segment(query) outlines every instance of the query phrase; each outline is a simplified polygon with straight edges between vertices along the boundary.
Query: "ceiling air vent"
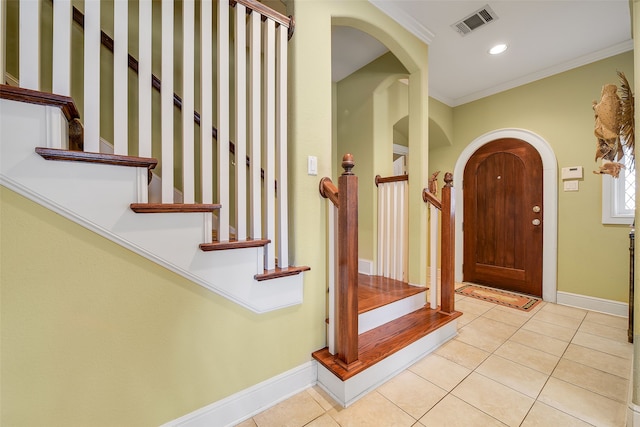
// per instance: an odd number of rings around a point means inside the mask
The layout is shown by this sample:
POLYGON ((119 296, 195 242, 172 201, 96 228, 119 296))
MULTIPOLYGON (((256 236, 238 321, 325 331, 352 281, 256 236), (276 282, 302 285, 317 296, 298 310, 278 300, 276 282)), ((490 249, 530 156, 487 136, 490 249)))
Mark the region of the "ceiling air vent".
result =
POLYGON ((498 19, 498 18, 494 11, 487 4, 485 6, 463 19, 451 25, 451 27, 463 36, 464 36, 481 27, 498 19))

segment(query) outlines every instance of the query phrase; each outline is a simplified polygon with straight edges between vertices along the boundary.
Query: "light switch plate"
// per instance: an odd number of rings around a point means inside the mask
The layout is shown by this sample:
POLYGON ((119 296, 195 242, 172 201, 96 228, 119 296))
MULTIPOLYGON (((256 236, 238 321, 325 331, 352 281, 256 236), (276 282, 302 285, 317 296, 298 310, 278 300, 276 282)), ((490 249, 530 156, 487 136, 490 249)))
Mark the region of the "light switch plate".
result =
POLYGON ((315 176, 316 176, 318 172, 317 169, 317 157, 315 156, 308 156, 308 175, 315 176))
POLYGON ((579 191, 579 181, 577 180, 568 180, 564 181, 564 191, 579 191))

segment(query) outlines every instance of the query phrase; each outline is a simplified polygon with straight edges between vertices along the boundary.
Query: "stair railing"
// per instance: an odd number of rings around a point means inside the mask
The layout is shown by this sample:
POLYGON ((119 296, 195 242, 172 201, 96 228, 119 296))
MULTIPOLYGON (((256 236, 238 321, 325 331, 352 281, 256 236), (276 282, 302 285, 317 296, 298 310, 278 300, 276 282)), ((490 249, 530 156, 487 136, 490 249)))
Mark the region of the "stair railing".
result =
MULTIPOLYGON (((230 241, 229 227, 234 226, 237 240, 268 239, 271 243, 265 247, 265 269, 283 268, 288 267, 287 92, 287 43, 294 21, 253 0, 217 1, 217 11, 213 12, 213 2, 201 1, 199 15, 195 13, 195 0, 184 0, 179 7, 171 0, 162 0, 160 5, 147 1, 138 2, 138 24, 128 28, 129 10, 135 3, 122 1, 110 2, 108 7, 113 7, 113 95, 113 143, 115 155, 159 156, 162 182, 161 203, 173 205, 176 182, 183 192, 183 204, 219 202, 222 206, 217 219, 218 241, 230 241), (152 114, 152 34, 160 34, 161 54, 159 60, 162 81, 159 114, 152 114), (128 40, 130 31, 138 31, 138 94, 130 94, 128 40), (133 114, 137 123, 137 145, 129 139, 129 118, 133 114), (181 56, 174 58, 174 34, 182 35, 181 56), (181 90, 181 112, 177 114, 174 108, 174 87, 181 90), (174 135, 174 117, 181 114, 181 136, 174 135), (235 174, 229 152, 232 136, 235 143, 235 174), (174 16, 174 6, 182 8, 182 23, 178 26, 174 16), (130 96, 138 98, 138 111, 129 111, 130 96), (161 20, 152 19, 152 6, 161 8, 161 20), (152 127, 161 130, 158 143, 152 142, 152 127), (200 125, 194 125, 195 108, 200 110, 200 125), (212 58, 213 39, 217 40, 217 59, 212 58), (182 79, 174 79, 174 68, 182 69, 182 79), (217 143, 212 135, 214 120, 217 128, 217 143), (196 40, 201 40, 199 52, 193 52, 196 40), (249 170, 244 167, 246 157, 252 158, 249 170), (264 171, 264 182, 261 178, 261 167, 264 171), (217 114, 213 116, 215 102, 217 114), (200 136, 199 146, 195 134, 200 136)), ((84 151, 99 152, 101 107, 106 103, 100 98, 101 42, 101 1, 84 1, 84 105, 82 119, 84 126, 84 151)), ((20 0, 19 39, 19 81, 22 88, 40 90, 40 45, 41 1, 20 0)), ((71 97, 71 77, 78 78, 71 66, 72 5, 70 0, 54 0, 53 5, 53 54, 52 72, 52 92, 71 97)))
POLYGON ((336 355, 337 362, 347 369, 351 368, 359 364, 358 355, 358 178, 353 174, 352 170, 355 165, 351 154, 347 154, 343 157, 342 166, 345 172, 340 176, 337 189, 329 177, 322 178, 320 182, 320 195, 331 200, 332 204, 329 208, 329 313, 328 342, 329 352, 336 355))
POLYGON ((378 195, 377 244, 377 275, 405 282, 407 281, 408 259, 408 175, 403 175, 384 177, 377 175, 375 179, 378 195))
POLYGON ((453 175, 447 171, 444 178, 445 184, 442 190, 442 201, 437 196, 437 183, 435 179, 435 173, 429 184, 429 188, 422 189, 423 202, 430 204, 430 265, 431 269, 430 278, 430 301, 432 309, 436 309, 440 300, 440 311, 452 315, 455 311, 455 271, 455 200, 453 192, 453 175), (438 298, 437 264, 438 238, 438 212, 440 212, 440 271, 440 298, 438 298))

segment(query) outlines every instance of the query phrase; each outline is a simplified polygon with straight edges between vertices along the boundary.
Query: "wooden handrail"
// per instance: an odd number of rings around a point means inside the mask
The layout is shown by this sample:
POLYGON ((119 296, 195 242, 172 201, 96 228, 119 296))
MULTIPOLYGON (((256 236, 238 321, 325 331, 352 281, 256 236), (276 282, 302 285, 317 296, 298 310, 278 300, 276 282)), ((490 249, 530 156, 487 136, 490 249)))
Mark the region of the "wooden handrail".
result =
POLYGON ((337 187, 333 183, 329 177, 325 177, 320 180, 319 191, 323 198, 327 198, 332 201, 336 208, 339 208, 339 191, 337 187))
POLYGON ((269 18, 288 29, 288 39, 290 40, 293 35, 295 27, 295 23, 292 16, 286 16, 255 0, 229 0, 230 6, 234 7, 238 3, 244 5, 247 9, 247 13, 249 13, 253 10, 259 12, 263 17, 263 19, 269 18))
POLYGON ((44 105, 59 107, 67 120, 70 121, 80 117, 72 98, 66 96, 38 91, 24 88, 0 84, 0 98, 10 100, 29 103, 33 104, 44 105))
POLYGON ((392 176, 386 177, 381 177, 380 175, 376 175, 375 180, 376 187, 377 187, 382 183, 400 182, 409 180, 409 176, 405 174, 403 175, 392 176))
POLYGON ((438 209, 438 210, 442 210, 442 204, 440 200, 437 196, 437 177, 441 171, 435 171, 431 176, 428 183, 428 187, 423 189, 422 195, 424 203, 430 203, 438 209))
POLYGON ((442 210, 442 203, 437 197, 437 196, 432 193, 426 188, 424 188, 422 194, 423 201, 426 203, 429 203, 436 207, 438 210, 442 210))

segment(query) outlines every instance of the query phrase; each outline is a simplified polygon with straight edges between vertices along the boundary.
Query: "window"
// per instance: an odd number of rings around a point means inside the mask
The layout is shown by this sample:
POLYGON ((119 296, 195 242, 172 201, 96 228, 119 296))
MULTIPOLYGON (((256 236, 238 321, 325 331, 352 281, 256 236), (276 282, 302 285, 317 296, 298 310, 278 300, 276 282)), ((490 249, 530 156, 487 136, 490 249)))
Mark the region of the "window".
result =
POLYGON ((631 166, 632 162, 631 158, 625 148, 625 155, 623 162, 627 167, 620 172, 619 178, 615 179, 609 175, 603 175, 602 208, 602 224, 633 224, 635 213, 635 165, 631 166))

